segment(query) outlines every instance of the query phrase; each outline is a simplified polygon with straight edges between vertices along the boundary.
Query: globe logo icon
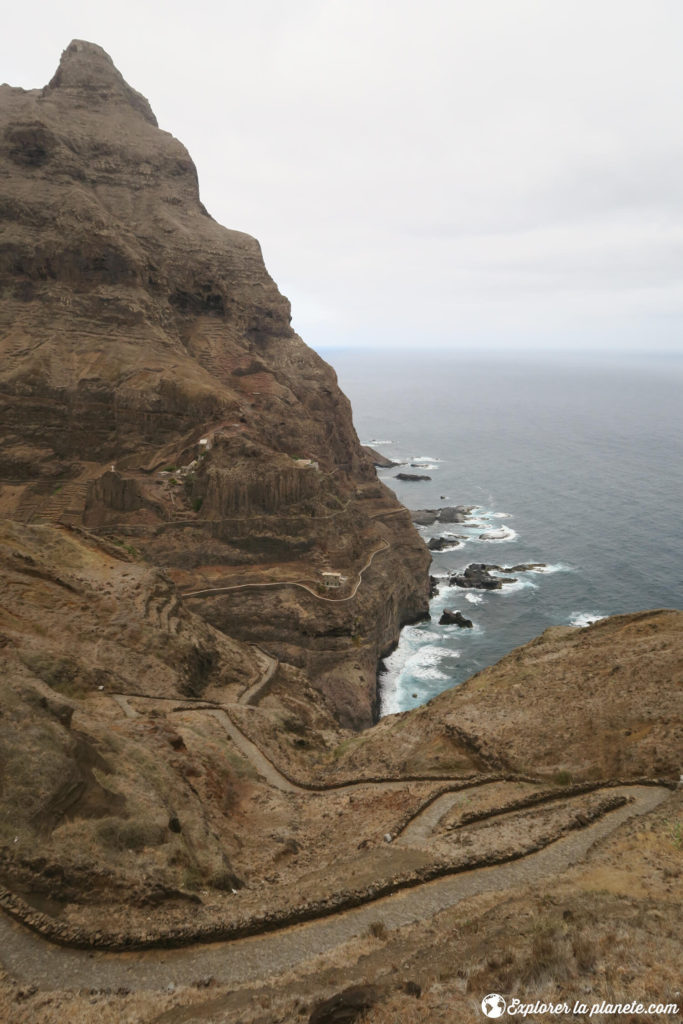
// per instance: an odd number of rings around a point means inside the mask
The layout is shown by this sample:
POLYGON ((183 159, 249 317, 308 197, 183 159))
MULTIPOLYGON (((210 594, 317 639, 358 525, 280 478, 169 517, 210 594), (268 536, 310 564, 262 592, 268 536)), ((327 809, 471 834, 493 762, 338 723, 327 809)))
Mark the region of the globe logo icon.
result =
POLYGON ((492 993, 484 997, 481 1004, 482 1011, 488 1018, 499 1018, 505 1013, 506 1007, 505 999, 500 994, 492 993))

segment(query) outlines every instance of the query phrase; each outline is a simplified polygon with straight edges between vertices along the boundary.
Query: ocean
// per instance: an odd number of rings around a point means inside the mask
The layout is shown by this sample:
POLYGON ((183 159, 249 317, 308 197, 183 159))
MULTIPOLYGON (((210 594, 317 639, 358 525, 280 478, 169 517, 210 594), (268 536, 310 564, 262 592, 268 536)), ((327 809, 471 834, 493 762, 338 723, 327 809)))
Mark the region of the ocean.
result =
POLYGON ((439 524, 419 529, 425 539, 450 533, 460 537, 459 547, 434 553, 431 573, 439 579, 439 594, 431 601, 431 620, 403 628, 397 649, 386 659, 386 670, 380 674, 382 715, 421 705, 438 693, 461 682, 552 625, 584 626, 602 616, 649 609, 683 607, 682 506, 683 358, 622 356, 466 355, 435 351, 395 352, 346 350, 324 351, 353 407, 355 425, 362 442, 404 465, 378 473, 410 510, 459 505, 473 506, 474 526, 439 524), (448 584, 448 576, 474 562, 511 565, 544 562, 545 569, 512 574, 517 582, 498 591, 465 590, 448 584), (474 623, 472 629, 437 624, 443 609, 457 610, 474 623), (397 471, 430 476, 429 481, 405 482, 396 479, 397 471), (485 532, 493 532, 494 540, 479 539, 485 532))

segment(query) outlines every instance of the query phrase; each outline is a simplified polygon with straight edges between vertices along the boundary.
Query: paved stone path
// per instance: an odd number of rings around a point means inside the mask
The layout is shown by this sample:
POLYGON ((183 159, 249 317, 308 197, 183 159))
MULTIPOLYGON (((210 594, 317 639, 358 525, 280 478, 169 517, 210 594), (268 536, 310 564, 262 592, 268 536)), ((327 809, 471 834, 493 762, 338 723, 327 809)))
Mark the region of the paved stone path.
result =
POLYGON ((632 800, 580 831, 574 831, 534 854, 500 865, 470 870, 409 889, 334 916, 250 938, 171 950, 116 954, 81 951, 52 945, 0 913, 0 961, 5 969, 25 983, 35 984, 41 988, 124 987, 134 990, 162 990, 171 985, 188 985, 209 974, 222 984, 246 983, 280 973, 366 933, 370 924, 380 919, 389 931, 426 918, 477 894, 521 887, 562 873, 584 857, 595 841, 606 836, 631 817, 651 811, 669 796, 668 790, 659 787, 625 786, 609 790, 632 800))
POLYGON ((278 668, 280 663, 280 660, 270 655, 255 644, 251 646, 258 652, 259 657, 265 659, 265 665, 262 672, 257 680, 243 693, 239 696, 238 703, 252 706, 256 705, 263 694, 278 668))
POLYGON ((463 790, 461 791, 444 793, 435 800, 418 815, 410 821, 396 838, 396 844, 423 846, 435 830, 439 822, 450 809, 471 796, 471 790, 463 790))

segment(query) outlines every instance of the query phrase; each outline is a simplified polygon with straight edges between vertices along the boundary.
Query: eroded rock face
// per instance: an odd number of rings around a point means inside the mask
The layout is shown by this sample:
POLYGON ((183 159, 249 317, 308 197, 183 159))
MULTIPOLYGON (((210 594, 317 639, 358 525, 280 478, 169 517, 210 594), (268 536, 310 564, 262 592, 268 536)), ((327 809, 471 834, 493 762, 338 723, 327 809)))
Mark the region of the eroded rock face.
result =
MULTIPOLYGON (((25 522, 63 522, 115 535, 170 572, 186 593, 212 582, 237 583, 236 567, 251 567, 250 583, 304 579, 315 593, 288 595, 286 615, 279 615, 281 593, 260 592, 258 622, 270 621, 273 642, 298 664, 310 662, 307 636, 331 636, 317 683, 348 724, 369 724, 373 714, 376 657, 394 642, 401 623, 426 613, 428 555, 405 515, 393 515, 400 507, 391 493, 377 482, 372 455, 362 450, 333 370, 291 331, 289 305, 267 273, 256 239, 218 225, 201 204, 195 167, 183 145, 159 127, 147 101, 124 81, 107 54, 95 44, 75 40, 68 46, 50 83, 42 91, 0 87, 0 212, 4 238, 0 253, 0 514, 25 522), (348 579, 344 600, 365 570, 359 601, 315 602, 324 570, 340 572, 348 579), (362 667, 348 678, 343 666, 353 644, 363 648, 362 667), (368 570, 362 567, 379 547, 382 553, 368 570)), ((225 632, 253 637, 251 602, 196 606, 225 632)))
POLYGON ((277 448, 318 445, 318 456, 370 474, 351 425, 348 404, 337 388, 334 373, 289 329, 290 306, 265 271, 258 242, 243 233, 226 230, 214 222, 200 203, 195 166, 182 144, 158 128, 148 102, 125 83, 107 55, 96 45, 76 41, 65 50, 58 71, 45 89, 26 92, 2 86, 0 131, 4 241, 0 262, 3 297, 3 388, 6 414, 17 413, 16 433, 5 438, 9 464, 33 475, 37 464, 54 473, 63 459, 113 459, 186 434, 210 418, 242 412, 247 421, 266 420, 277 448), (254 392, 269 401, 254 402, 254 392))

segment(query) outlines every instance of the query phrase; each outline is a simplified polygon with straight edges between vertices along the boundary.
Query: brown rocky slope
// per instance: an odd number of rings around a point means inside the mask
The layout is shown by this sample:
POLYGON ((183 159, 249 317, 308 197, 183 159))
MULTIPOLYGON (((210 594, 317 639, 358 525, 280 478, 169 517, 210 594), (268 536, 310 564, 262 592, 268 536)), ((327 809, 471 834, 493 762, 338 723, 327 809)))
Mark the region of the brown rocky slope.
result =
POLYGON ((487 769, 565 782, 598 782, 618 778, 659 778, 677 782, 682 767, 683 731, 683 612, 660 610, 610 617, 585 628, 554 627, 454 689, 446 691, 418 710, 384 718, 375 728, 363 734, 341 761, 340 770, 361 771, 367 764, 414 773, 435 770, 450 772, 459 767, 465 751, 487 769))
POLYGON ((99 46, 74 41, 44 91, 0 88, 0 353, 0 658, 0 986, 0 1012, 7 1021, 286 1021, 306 1018, 316 1000, 358 981, 377 983, 367 1020, 481 1020, 481 995, 494 991, 536 998, 674 996, 677 911, 672 892, 681 874, 680 768, 682 612, 654 611, 608 619, 587 629, 555 629, 421 709, 371 724, 377 657, 395 639, 400 623, 426 611, 428 555, 401 507, 379 483, 358 441, 332 371, 291 332, 287 305, 268 276, 253 238, 218 227, 200 204, 194 167, 181 144, 157 128, 147 101, 127 85, 99 46))
POLYGON ((265 588, 206 602, 203 610, 219 628, 251 638, 255 619, 266 628, 275 653, 312 673, 328 705, 347 724, 368 725, 373 715, 376 661, 395 640, 400 623, 426 612, 428 554, 391 493, 378 483, 370 457, 359 447, 348 402, 337 386, 335 374, 291 329, 289 305, 266 272, 257 241, 216 224, 200 202, 196 170, 184 146, 158 126, 147 101, 127 85, 106 53, 94 44, 74 40, 64 52, 56 75, 42 91, 0 87, 0 295, 0 514, 24 522, 67 522, 126 539, 189 591, 220 585, 302 580, 316 593, 265 588), (368 557, 381 548, 356 599, 334 605, 316 600, 325 570, 348 577, 337 596, 348 597, 368 557))

